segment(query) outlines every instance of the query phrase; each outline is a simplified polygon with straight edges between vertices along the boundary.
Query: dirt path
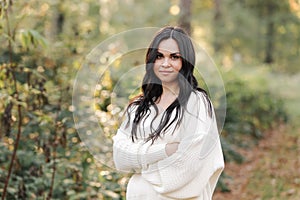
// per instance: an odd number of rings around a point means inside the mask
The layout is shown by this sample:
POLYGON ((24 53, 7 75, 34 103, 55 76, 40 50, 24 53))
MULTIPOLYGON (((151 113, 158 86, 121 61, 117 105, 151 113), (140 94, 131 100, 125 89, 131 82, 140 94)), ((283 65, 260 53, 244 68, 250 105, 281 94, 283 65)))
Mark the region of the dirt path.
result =
POLYGON ((227 193, 216 192, 213 199, 216 200, 292 200, 300 200, 300 128, 294 128, 282 126, 280 128, 271 132, 267 133, 264 139, 260 140, 258 145, 255 148, 246 150, 244 149, 239 150, 240 153, 245 156, 246 160, 243 164, 226 163, 225 173, 232 178, 228 180, 228 184, 231 191, 227 193))

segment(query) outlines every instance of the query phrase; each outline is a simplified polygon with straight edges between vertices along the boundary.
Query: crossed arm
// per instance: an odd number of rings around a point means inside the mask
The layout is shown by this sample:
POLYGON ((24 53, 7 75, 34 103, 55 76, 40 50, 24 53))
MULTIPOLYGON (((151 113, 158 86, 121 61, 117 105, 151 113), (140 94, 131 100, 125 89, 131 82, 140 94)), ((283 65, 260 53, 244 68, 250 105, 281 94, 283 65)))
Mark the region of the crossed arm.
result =
POLYGON ((148 165, 152 164, 168 157, 175 153, 177 151, 179 143, 171 143, 155 144, 151 144, 151 141, 147 142, 142 141, 132 142, 128 134, 124 129, 120 128, 117 133, 113 138, 114 142, 113 149, 114 154, 113 155, 116 168, 121 171, 129 172, 133 170, 140 170, 144 169, 148 167, 148 165))

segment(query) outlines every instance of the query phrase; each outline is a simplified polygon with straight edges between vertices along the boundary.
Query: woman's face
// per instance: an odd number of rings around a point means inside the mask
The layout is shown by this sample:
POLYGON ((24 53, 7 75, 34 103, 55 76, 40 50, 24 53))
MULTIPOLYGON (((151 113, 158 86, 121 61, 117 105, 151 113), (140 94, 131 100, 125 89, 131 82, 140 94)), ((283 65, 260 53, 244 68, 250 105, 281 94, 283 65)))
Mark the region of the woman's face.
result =
POLYGON ((179 48, 177 42, 173 39, 169 38, 160 42, 157 53, 155 62, 154 63, 154 72, 157 77, 162 81, 162 84, 170 84, 174 83, 178 81, 178 76, 179 72, 182 67, 182 61, 179 48))

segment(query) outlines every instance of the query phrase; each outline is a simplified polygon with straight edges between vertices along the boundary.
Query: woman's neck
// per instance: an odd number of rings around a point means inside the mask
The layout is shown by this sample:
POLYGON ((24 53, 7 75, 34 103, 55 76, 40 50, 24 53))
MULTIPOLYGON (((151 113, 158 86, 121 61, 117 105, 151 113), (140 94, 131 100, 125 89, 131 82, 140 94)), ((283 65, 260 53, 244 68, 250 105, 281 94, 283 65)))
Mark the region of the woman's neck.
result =
POLYGON ((175 101, 179 94, 180 89, 179 88, 178 84, 175 86, 174 84, 173 87, 170 87, 170 85, 167 86, 163 85, 163 92, 159 99, 156 103, 158 106, 164 110, 165 110, 175 101))
POLYGON ((163 91, 162 95, 170 96, 174 96, 175 94, 176 98, 179 94, 180 89, 178 83, 179 82, 175 82, 172 84, 162 84, 162 87, 163 91))

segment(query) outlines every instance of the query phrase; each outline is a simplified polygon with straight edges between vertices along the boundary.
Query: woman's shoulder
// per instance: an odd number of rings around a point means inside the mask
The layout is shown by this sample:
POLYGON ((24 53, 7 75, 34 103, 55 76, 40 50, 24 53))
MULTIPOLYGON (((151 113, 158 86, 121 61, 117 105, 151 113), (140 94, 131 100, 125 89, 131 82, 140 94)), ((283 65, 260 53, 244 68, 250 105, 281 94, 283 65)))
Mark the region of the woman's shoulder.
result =
POLYGON ((197 102, 200 103, 206 103, 210 102, 210 100, 206 92, 207 91, 200 89, 202 90, 193 90, 190 96, 189 102, 190 101, 191 101, 195 103, 197 102))
POLYGON ((204 114, 202 115, 207 116, 207 114, 212 115, 210 114, 212 111, 213 107, 211 102, 208 96, 205 91, 200 90, 193 90, 191 94, 187 104, 187 111, 195 115, 204 114))
POLYGON ((127 106, 127 111, 130 112, 135 112, 138 107, 140 104, 143 98, 141 95, 139 95, 137 96, 133 98, 132 98, 127 106))

